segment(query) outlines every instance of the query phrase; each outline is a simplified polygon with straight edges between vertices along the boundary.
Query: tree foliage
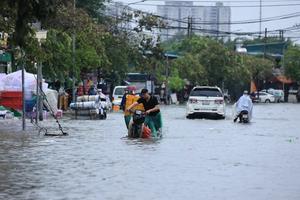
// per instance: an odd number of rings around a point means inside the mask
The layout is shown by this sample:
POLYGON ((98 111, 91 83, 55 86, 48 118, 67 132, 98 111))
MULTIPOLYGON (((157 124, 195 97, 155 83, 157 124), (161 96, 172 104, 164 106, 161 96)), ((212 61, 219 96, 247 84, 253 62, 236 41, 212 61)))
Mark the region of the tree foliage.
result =
POLYGON ((205 69, 201 63, 199 61, 199 55, 193 55, 189 53, 184 56, 179 58, 173 62, 171 68, 178 71, 182 79, 185 79, 190 81, 192 85, 204 85, 208 84, 208 80, 207 73, 205 69))
POLYGON ((171 90, 171 91, 176 92, 177 92, 183 89, 185 85, 185 81, 181 78, 180 79, 179 73, 177 69, 174 69, 172 72, 172 73, 169 79, 169 86, 171 90))
POLYGON ((249 89, 251 80, 261 81, 266 79, 271 76, 274 64, 273 61, 257 57, 238 54, 232 50, 227 48, 221 43, 215 40, 208 38, 196 36, 190 38, 186 38, 180 42, 175 42, 166 48, 178 52, 183 55, 172 63, 172 70, 178 70, 180 78, 188 80, 193 85, 216 85, 221 87, 230 88, 237 94, 240 90, 249 89))
POLYGON ((284 56, 284 60, 285 70, 286 75, 295 80, 296 81, 300 81, 300 47, 297 45, 293 46, 291 46, 286 52, 284 56))
POLYGON ((24 47, 26 42, 25 39, 32 31, 31 23, 39 21, 43 22, 49 18, 54 15, 58 8, 62 4, 61 0, 38 0, 40 1, 32 0, 2 0, 0 6, 5 12, 1 13, 1 19, 0 21, 4 24, 5 30, 12 34, 12 43, 18 46, 24 47))
MULTIPOLYGON (((154 34, 155 30, 165 26, 164 21, 153 15, 138 11, 129 11, 118 19, 110 18, 99 11, 103 8, 105 0, 76 0, 76 13, 73 8, 74 0, 41 0, 37 1, 33 0, 22 1, 18 0, 2 0, 0 4, 3 11, 0 15, 0 29, 10 34, 12 43, 20 46, 26 51, 26 62, 27 70, 35 70, 34 63, 43 62, 45 77, 51 80, 58 80, 65 81, 73 73, 79 80, 81 73, 99 70, 105 78, 118 85, 128 72, 144 72, 154 77, 160 82, 168 80, 172 90, 177 91, 183 88, 184 84, 188 82, 192 85, 216 85, 231 88, 237 92, 242 89, 248 89, 251 80, 262 81, 268 78, 271 74, 274 64, 272 60, 251 56, 237 54, 234 50, 232 42, 225 44, 210 38, 197 36, 187 37, 179 35, 173 40, 161 44, 160 37, 154 34), (48 37, 40 46, 35 38, 35 32, 30 24, 37 21, 42 22, 42 27, 48 30, 48 37), (170 60, 165 57, 165 51, 175 51, 179 55, 178 59, 170 60), (75 63, 73 63, 72 42, 73 34, 76 40, 75 63), (130 21, 136 21, 136 26, 129 30, 125 25, 130 21)), ((298 60, 299 48, 295 46, 287 51, 285 57, 286 72, 293 78, 299 80, 298 60)), ((278 41, 278 38, 269 38, 267 42, 278 41)), ((256 41, 248 41, 247 44, 264 40, 260 39, 256 41)))
POLYGON ((43 62, 44 68, 44 74, 48 76, 46 77, 53 80, 59 80, 63 82, 65 81, 66 77, 70 76, 69 75, 69 70, 73 67, 72 62, 72 55, 71 46, 72 40, 70 36, 64 32, 63 32, 56 30, 49 30, 47 35, 47 39, 43 44, 43 48, 45 52, 46 57, 45 55, 43 62))

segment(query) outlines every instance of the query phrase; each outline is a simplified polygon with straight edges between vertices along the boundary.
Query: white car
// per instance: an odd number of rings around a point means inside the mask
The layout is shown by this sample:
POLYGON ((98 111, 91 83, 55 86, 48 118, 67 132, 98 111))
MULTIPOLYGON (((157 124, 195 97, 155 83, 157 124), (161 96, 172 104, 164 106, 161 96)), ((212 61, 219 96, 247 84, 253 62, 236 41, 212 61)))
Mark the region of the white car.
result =
POLYGON ((279 90, 270 88, 271 89, 265 90, 260 91, 262 92, 266 92, 272 95, 274 95, 275 99, 275 102, 284 102, 284 92, 283 90, 279 90))
POLYGON ((126 90, 127 86, 116 86, 113 91, 112 98, 113 98, 112 103, 113 105, 117 105, 119 106, 121 104, 122 98, 125 93, 125 88, 126 90))
POLYGON ((193 88, 191 92, 188 100, 187 105, 186 117, 190 119, 199 116, 209 115, 213 115, 219 117, 223 119, 225 118, 225 105, 223 93, 219 87, 202 86, 198 86, 193 88))
POLYGON ((259 94, 255 93, 257 94, 255 94, 257 99, 258 99, 258 102, 269 103, 274 103, 275 101, 275 96, 271 94, 264 92, 259 92, 259 94))

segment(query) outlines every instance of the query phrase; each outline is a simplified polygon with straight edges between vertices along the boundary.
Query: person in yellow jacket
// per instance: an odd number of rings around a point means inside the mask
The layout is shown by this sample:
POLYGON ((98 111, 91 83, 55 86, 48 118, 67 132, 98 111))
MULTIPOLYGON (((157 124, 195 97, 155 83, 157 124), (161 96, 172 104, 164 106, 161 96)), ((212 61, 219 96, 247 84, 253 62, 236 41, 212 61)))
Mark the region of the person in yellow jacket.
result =
MULTIPOLYGON (((129 86, 126 88, 127 92, 128 93, 125 93, 122 99, 121 106, 124 112, 124 118, 127 129, 128 129, 131 118, 131 113, 127 108, 134 103, 137 102, 140 97, 140 96, 135 94, 136 87, 134 86, 129 86)), ((135 110, 140 110, 144 111, 144 108, 142 104, 139 104, 136 108, 135 106, 135 110)))

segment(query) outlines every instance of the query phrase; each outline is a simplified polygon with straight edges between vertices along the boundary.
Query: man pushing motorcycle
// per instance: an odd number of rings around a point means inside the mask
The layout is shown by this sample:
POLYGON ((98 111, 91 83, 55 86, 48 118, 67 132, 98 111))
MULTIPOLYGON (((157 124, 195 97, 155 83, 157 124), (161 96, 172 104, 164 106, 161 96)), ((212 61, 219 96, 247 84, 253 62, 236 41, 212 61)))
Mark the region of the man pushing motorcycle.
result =
POLYGON ((150 128, 151 130, 151 135, 152 137, 156 137, 160 136, 161 132, 162 124, 162 118, 161 116, 159 104, 157 98, 154 96, 150 95, 147 89, 142 89, 141 94, 141 98, 136 102, 131 105, 127 108, 127 111, 129 111, 133 108, 137 106, 139 104, 143 104, 145 111, 146 115, 144 124, 150 128))

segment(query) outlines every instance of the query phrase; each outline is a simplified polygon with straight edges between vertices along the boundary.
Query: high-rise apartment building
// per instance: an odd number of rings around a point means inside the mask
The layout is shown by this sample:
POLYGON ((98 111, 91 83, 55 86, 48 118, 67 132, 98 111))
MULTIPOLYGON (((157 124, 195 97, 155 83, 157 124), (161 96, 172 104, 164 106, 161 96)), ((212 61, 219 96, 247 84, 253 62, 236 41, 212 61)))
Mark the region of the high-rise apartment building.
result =
POLYGON ((222 2, 217 2, 215 6, 199 6, 190 1, 165 1, 165 5, 161 5, 157 6, 157 11, 159 16, 163 16, 166 20, 168 25, 167 29, 161 31, 162 35, 162 39, 168 39, 177 34, 188 34, 188 32, 199 35, 206 35, 220 38, 224 38, 226 40, 230 39, 230 34, 227 34, 230 32, 231 12, 231 8, 228 6, 224 6, 222 2))

